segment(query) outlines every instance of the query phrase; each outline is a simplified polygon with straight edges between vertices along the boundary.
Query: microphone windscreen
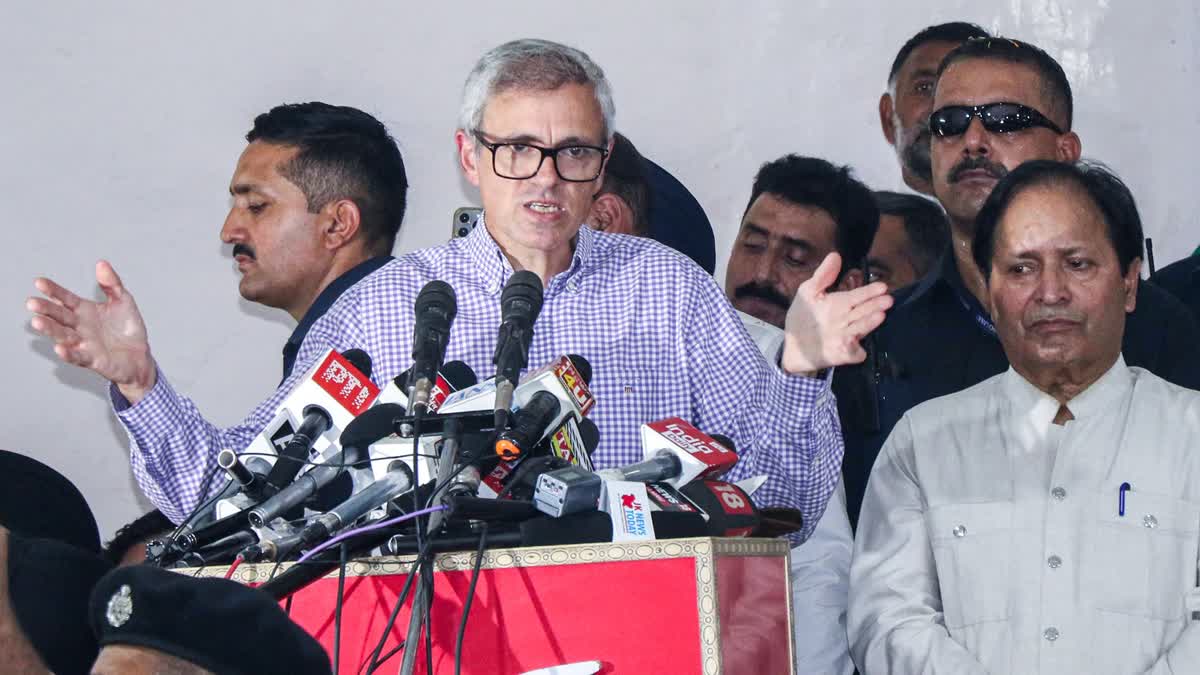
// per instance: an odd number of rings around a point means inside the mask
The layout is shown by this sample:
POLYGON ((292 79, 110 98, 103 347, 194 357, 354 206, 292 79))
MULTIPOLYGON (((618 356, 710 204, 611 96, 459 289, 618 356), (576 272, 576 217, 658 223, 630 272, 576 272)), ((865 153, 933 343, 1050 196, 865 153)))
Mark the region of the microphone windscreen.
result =
POLYGON ((512 273, 502 292, 501 298, 502 322, 507 322, 513 319, 532 324, 540 312, 543 302, 543 285, 540 277, 536 274, 527 270, 523 270, 512 273))
POLYGON ((414 304, 415 313, 419 320, 430 309, 438 310, 444 317, 447 322, 452 322, 457 313, 456 295, 452 287, 446 282, 439 280, 433 280, 426 284, 420 291, 414 304))
POLYGON ((445 363, 440 369, 439 373, 453 389, 457 391, 471 387, 478 383, 478 378, 475 372, 466 364, 460 360, 456 360, 445 363))
POLYGON ((338 442, 344 448, 355 448, 362 449, 394 433, 393 421, 406 415, 405 407, 397 403, 383 403, 371 407, 352 420, 343 431, 338 442))
POLYGON ((600 434, 597 426, 594 421, 586 417, 580 419, 577 424, 578 429, 584 448, 589 456, 594 452, 598 445, 600 434))
POLYGON ((592 369, 589 361, 581 355, 575 354, 569 354, 567 357, 579 373, 585 383, 590 384, 592 379, 592 369))
POLYGON ((372 371, 372 359, 365 351, 356 348, 347 350, 342 353, 342 357, 368 378, 370 378, 372 371))
POLYGON ((731 451, 736 452, 736 446, 730 437, 722 434, 715 433, 709 434, 711 438, 731 451))

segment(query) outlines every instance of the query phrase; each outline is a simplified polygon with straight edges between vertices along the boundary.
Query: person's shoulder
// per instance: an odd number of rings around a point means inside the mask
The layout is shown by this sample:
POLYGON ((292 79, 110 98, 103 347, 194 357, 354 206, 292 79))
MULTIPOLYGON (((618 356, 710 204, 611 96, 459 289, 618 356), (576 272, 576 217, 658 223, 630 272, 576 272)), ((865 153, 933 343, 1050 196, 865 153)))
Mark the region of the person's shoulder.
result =
POLYGON ((706 285, 715 284, 714 278, 689 257, 655 240, 634 235, 614 234, 596 231, 592 241, 593 270, 607 274, 618 269, 624 279, 631 280, 631 274, 639 283, 654 285, 674 285, 684 282, 702 283, 706 285))
POLYGON ((1143 312, 1157 317, 1183 315, 1191 316, 1190 310, 1169 288, 1160 281, 1160 277, 1156 275, 1152 280, 1138 283, 1137 302, 1134 313, 1143 312))
POLYGON ((1200 291, 1200 255, 1193 255, 1177 261, 1155 272, 1150 281, 1172 293, 1176 293, 1187 290, 1195 293, 1200 291))
POLYGON ((1142 367, 1129 366, 1128 370, 1132 379, 1137 400, 1149 406, 1154 416, 1171 420, 1172 424, 1187 424, 1189 419, 1200 432, 1200 392, 1174 383, 1142 367), (1179 418, 1180 414, 1186 415, 1187 419, 1179 418))
POLYGON ((911 422, 925 424, 945 424, 951 420, 966 420, 968 416, 982 411, 984 402, 996 395, 1000 389, 1005 373, 1000 373, 959 391, 932 398, 915 405, 904 414, 911 422))
POLYGON ((656 240, 646 237, 627 234, 618 234, 599 231, 592 231, 593 251, 598 260, 615 261, 637 261, 647 264, 667 267, 694 268, 704 274, 708 274, 690 258, 676 250, 656 240))

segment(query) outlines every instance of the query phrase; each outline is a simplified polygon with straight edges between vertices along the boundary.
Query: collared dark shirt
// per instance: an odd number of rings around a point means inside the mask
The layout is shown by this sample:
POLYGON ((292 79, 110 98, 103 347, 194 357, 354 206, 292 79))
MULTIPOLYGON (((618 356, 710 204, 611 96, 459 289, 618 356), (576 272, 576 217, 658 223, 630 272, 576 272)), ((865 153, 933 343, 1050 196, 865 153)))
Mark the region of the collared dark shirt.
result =
POLYGON ((1153 282, 1169 292, 1182 302, 1200 319, 1200 254, 1194 254, 1189 257, 1171 264, 1158 271, 1152 278, 1153 282))
POLYGON ((283 376, 281 383, 291 374, 300 347, 313 324, 321 317, 346 290, 394 258, 390 256, 378 256, 360 263, 344 273, 328 285, 317 297, 304 315, 283 347, 283 376))
MULTIPOLYGON (((845 441, 844 474, 848 509, 852 524, 856 525, 868 479, 881 446, 905 411, 925 401, 965 389, 1007 369, 1009 364, 988 315, 964 285, 952 254, 946 253, 935 272, 916 285, 897 294, 895 306, 872 338, 874 348, 866 363, 835 375, 833 389, 837 397, 845 441)), ((1175 384, 1200 390, 1200 323, 1179 300, 1152 283, 1139 283, 1135 311, 1127 316, 1122 352, 1128 365, 1143 368, 1175 384)))

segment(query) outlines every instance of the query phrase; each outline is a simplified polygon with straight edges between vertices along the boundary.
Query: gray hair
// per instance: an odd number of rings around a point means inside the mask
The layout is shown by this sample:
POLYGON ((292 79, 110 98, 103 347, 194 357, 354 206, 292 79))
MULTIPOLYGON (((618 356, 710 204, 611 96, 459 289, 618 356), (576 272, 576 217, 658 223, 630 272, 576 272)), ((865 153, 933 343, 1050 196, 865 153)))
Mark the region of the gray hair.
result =
POLYGON ((601 68, 584 52, 562 44, 540 39, 520 39, 503 44, 485 53, 475 65, 465 81, 458 128, 467 131, 478 131, 489 99, 496 94, 513 89, 540 91, 551 91, 569 83, 591 85, 603 117, 605 140, 610 141, 614 132, 615 109, 610 85, 601 68))

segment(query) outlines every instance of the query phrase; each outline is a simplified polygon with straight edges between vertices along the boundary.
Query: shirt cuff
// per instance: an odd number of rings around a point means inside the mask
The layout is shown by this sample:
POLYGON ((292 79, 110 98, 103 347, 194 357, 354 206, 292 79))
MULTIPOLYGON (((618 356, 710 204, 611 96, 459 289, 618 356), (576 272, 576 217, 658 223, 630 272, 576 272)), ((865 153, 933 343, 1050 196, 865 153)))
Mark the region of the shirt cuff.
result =
POLYGON ((159 425, 164 418, 176 418, 178 413, 178 396, 168 382, 162 371, 158 369, 155 384, 139 402, 133 404, 123 395, 115 384, 109 383, 109 397, 115 414, 128 430, 149 428, 153 422, 159 421, 159 425))

